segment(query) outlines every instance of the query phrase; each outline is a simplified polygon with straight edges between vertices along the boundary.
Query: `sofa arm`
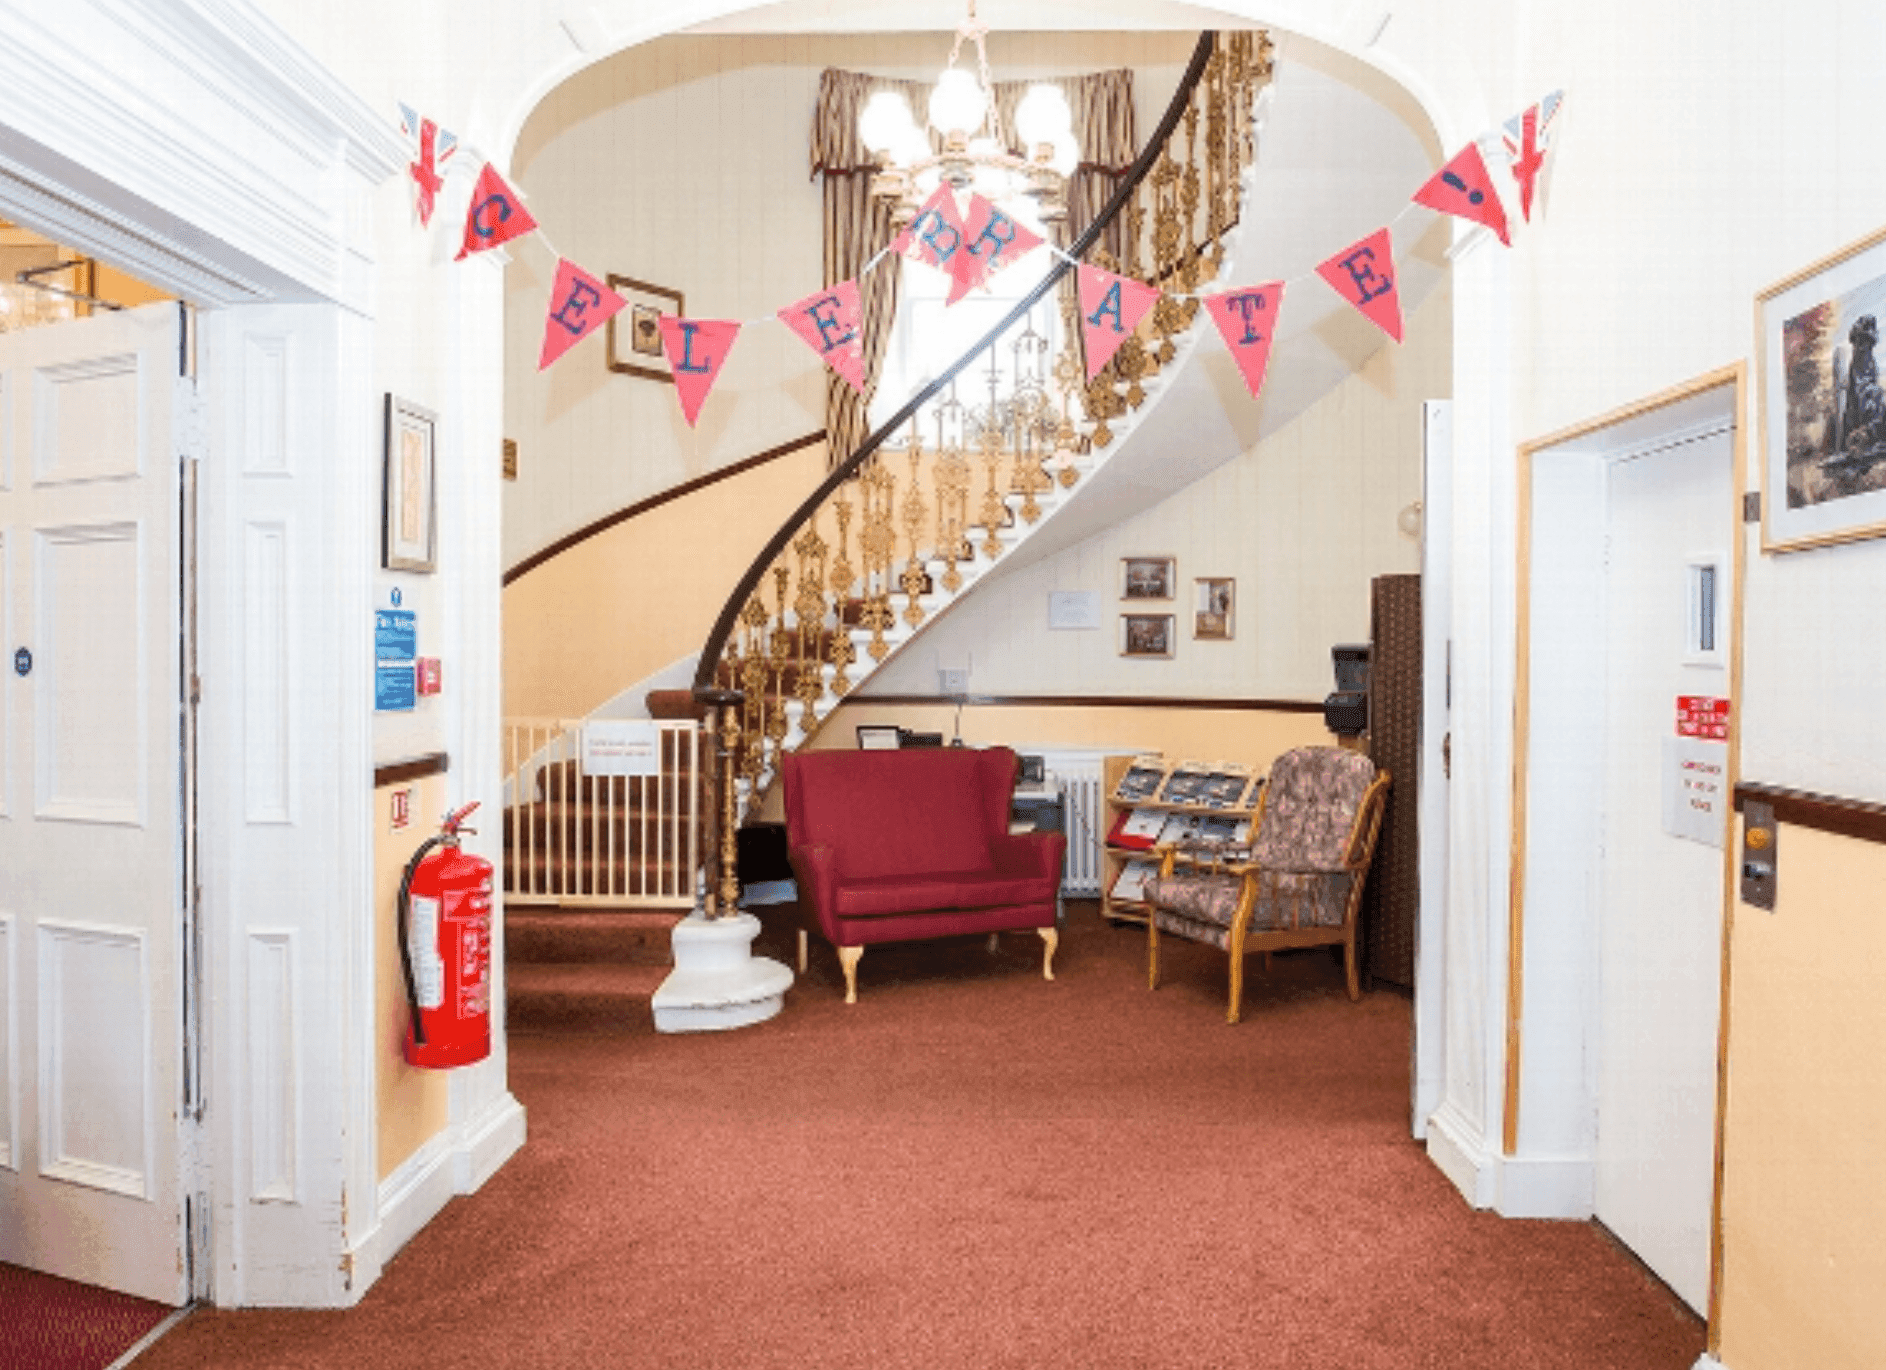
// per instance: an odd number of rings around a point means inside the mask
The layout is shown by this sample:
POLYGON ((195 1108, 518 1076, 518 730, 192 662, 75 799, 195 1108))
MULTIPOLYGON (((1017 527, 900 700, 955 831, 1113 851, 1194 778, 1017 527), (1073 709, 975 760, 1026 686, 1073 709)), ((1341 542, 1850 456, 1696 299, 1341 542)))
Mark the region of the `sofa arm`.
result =
POLYGON ((1034 832, 996 836, 992 843, 991 853, 993 866, 1000 871, 1038 875, 1050 881, 1058 889, 1061 876, 1066 845, 1065 835, 1057 832, 1034 832))
POLYGON ((835 897, 838 878, 838 855, 835 848, 820 843, 789 848, 788 857, 794 872, 802 916, 809 910, 813 921, 826 938, 837 944, 837 922, 835 912, 835 897))

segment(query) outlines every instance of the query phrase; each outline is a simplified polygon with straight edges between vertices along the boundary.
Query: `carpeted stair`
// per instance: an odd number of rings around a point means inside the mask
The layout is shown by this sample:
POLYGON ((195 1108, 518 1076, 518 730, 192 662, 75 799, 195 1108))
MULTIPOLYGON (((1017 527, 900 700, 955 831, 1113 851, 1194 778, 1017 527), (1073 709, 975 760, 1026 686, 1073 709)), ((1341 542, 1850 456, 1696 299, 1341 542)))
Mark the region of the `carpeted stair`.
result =
POLYGON ((506 1011, 511 1031, 520 1032, 617 1028, 626 1024, 645 1025, 651 1012, 649 1000, 671 968, 671 932, 687 910, 529 908, 506 910, 506 1011))

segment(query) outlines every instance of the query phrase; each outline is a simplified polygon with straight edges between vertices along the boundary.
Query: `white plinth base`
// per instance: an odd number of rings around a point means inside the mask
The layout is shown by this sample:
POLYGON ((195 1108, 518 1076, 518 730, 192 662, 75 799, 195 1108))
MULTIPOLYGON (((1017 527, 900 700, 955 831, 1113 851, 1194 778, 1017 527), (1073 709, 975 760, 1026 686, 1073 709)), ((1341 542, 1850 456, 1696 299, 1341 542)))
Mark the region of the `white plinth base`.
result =
POLYGON ((776 1015, 783 1007, 783 994, 795 978, 789 967, 768 958, 751 956, 750 945, 761 929, 759 920, 747 912, 710 921, 697 910, 673 928, 672 940, 675 967, 652 997, 655 1026, 661 1032, 724 1030, 762 1022, 776 1015))

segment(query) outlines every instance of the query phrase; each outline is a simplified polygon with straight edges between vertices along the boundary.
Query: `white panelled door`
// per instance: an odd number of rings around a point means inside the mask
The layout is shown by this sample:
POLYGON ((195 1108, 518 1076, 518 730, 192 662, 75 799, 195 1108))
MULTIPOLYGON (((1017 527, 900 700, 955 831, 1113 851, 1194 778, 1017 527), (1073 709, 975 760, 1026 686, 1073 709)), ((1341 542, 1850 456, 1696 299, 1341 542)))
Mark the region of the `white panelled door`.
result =
POLYGON ((1727 603, 1732 494, 1732 434, 1725 430, 1611 464, 1608 477, 1608 545, 1605 809, 1599 946, 1601 990, 1595 1214, 1699 1313, 1708 1298, 1724 867, 1722 848, 1667 831, 1664 793, 1670 785, 1679 696, 1727 698, 1727 603), (1702 646, 1691 642, 1689 567, 1713 557, 1723 578, 1710 597, 1716 626, 1702 646))
POLYGON ((182 648, 179 447, 171 429, 181 330, 177 306, 164 304, 0 336, 0 623, 4 623, 5 673, 0 706, 0 1260, 176 1305, 187 1299, 181 1167, 183 845, 182 648))

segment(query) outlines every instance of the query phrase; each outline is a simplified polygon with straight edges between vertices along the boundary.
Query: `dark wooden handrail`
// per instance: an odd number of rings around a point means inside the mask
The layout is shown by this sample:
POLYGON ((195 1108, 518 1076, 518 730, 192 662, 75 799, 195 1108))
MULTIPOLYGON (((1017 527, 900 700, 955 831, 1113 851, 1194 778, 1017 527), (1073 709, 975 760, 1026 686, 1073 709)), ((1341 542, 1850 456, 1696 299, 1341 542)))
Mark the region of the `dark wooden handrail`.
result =
POLYGON ((829 495, 856 472, 901 427, 976 358, 993 345, 1065 276, 1073 260, 1087 251, 1125 207, 1132 194, 1152 168, 1185 111, 1208 63, 1217 35, 1214 30, 1201 33, 1190 62, 1162 119, 1104 208, 1037 285, 1002 320, 902 406, 888 421, 868 436, 851 457, 834 469, 781 526, 759 553, 726 602, 702 651, 694 681, 696 688, 710 685, 740 614, 765 575, 805 521, 817 513, 829 495))

